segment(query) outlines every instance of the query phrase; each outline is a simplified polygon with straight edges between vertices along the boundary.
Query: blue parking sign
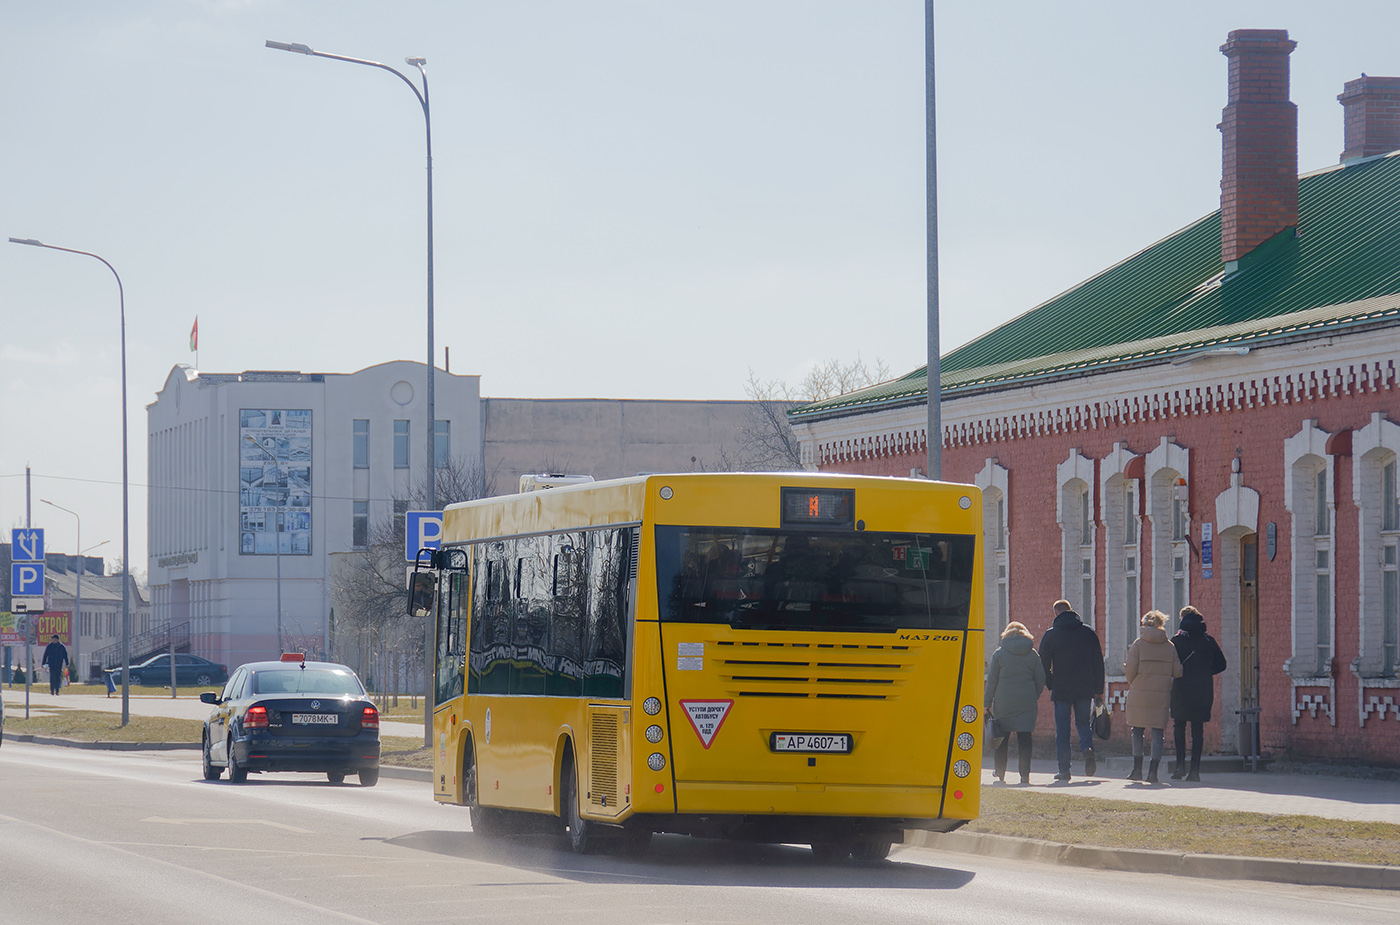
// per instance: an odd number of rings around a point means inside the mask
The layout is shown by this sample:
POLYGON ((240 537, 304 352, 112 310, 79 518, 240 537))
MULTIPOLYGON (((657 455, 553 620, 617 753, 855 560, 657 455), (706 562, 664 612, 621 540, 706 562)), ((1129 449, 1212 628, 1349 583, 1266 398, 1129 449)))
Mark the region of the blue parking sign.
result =
POLYGON ((44 593, 44 564, 40 562, 12 562, 11 593, 13 597, 42 597, 44 593))
POLYGON ((408 511, 405 515, 405 560, 414 563, 420 549, 440 549, 443 527, 443 516, 441 511, 408 511))

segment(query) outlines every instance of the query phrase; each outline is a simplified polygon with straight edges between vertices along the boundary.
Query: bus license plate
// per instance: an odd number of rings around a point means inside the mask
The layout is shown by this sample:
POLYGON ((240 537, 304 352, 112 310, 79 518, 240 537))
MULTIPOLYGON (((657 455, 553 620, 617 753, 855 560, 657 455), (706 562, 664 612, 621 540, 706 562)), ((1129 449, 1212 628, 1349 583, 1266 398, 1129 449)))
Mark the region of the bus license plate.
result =
POLYGON ((319 725, 333 725, 338 724, 339 714, 331 714, 318 713, 314 714, 292 714, 292 724, 319 725))
POLYGON ((775 752, 827 753, 850 753, 852 749, 852 736, 848 734, 803 733, 775 732, 770 736, 770 749, 775 752))

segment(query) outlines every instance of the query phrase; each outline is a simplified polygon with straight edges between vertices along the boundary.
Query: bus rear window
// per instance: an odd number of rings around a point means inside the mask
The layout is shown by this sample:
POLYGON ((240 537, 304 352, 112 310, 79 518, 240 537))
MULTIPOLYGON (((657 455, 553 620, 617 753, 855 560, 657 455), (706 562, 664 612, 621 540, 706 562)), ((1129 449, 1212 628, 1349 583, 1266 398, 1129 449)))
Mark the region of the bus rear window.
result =
POLYGON ((659 614, 661 621, 726 624, 736 628, 891 632, 902 629, 966 629, 969 621, 975 541, 970 535, 856 532, 667 526, 656 526, 656 548, 659 614))

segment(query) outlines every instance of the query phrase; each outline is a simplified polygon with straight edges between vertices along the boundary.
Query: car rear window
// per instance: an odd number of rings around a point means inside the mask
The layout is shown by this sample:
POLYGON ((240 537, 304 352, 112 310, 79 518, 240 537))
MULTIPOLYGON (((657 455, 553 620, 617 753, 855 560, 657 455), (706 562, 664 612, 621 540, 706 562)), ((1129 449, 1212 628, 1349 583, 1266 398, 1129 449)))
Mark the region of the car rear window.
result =
POLYGON ((364 689, 354 673, 346 669, 276 669, 255 672, 253 679, 253 692, 260 695, 267 694, 307 693, 358 696, 364 695, 364 689))

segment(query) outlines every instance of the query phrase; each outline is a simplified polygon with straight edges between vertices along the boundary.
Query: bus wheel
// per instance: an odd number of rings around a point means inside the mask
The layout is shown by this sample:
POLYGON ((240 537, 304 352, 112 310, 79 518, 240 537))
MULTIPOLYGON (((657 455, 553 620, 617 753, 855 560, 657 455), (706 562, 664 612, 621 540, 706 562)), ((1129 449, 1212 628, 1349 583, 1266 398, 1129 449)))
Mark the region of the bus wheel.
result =
POLYGON ((475 763, 473 743, 468 739, 464 751, 462 775, 463 789, 463 802, 468 808, 470 815, 473 832, 482 836, 489 836, 501 834, 497 814, 490 809, 480 805, 479 801, 477 768, 475 763))
POLYGON ((854 861, 861 863, 873 863, 885 860, 888 856, 893 846, 893 840, 888 838, 873 837, 856 841, 851 848, 851 855, 854 861))
POLYGON ((589 853, 593 848, 596 841, 591 831, 593 827, 581 816, 578 797, 577 772, 574 760, 570 757, 564 764, 560 794, 561 809, 566 825, 572 850, 579 854, 589 853))
POLYGON ((818 862, 829 864, 844 863, 851 855, 852 851, 850 843, 840 840, 831 840, 811 843, 811 850, 814 857, 818 862))

